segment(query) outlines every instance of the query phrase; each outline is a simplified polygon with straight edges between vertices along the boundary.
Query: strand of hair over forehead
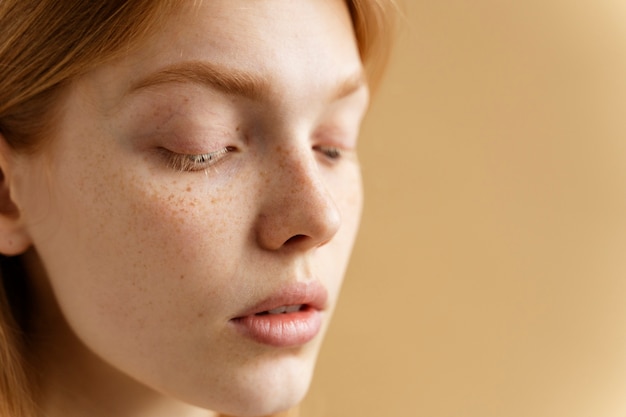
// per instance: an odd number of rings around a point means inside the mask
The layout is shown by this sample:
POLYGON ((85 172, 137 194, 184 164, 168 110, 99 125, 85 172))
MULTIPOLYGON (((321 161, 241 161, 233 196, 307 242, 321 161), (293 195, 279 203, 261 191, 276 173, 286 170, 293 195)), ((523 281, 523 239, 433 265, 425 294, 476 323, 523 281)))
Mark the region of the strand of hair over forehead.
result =
POLYGON ((392 41, 395 36, 396 21, 400 11, 399 3, 395 0, 347 0, 347 4, 351 14, 362 60, 365 65, 371 87, 375 89, 378 85, 388 62, 391 52, 392 41))
MULTIPOLYGON (((0 65, 1 75, 8 85, 12 79, 11 85, 22 85, 25 80, 38 80, 22 91, 15 91, 7 97, 3 95, 0 105, 0 118, 4 111, 28 96, 33 96, 93 66, 98 57, 109 57, 113 51, 132 39, 141 37, 141 31, 146 32, 158 25, 157 20, 163 20, 175 9, 184 3, 180 0, 126 0, 91 2, 79 0, 50 0, 46 1, 20 0, 12 1, 2 0, 0 4, 0 18, 4 27, 0 29, 0 65), (96 54, 91 46, 94 39, 107 39, 106 43, 100 41, 102 51, 96 54), (123 18, 128 15, 134 19, 123 18), (58 46, 51 49, 50 45, 58 46)), ((385 56, 388 52, 388 29, 396 0, 346 0, 353 13, 356 31, 364 61, 386 61, 385 56), (369 60, 376 44, 381 44, 380 59, 369 60)), ((200 7, 204 0, 193 0, 193 7, 200 7)))
POLYGON ((103 61, 123 52, 123 45, 130 45, 129 40, 138 40, 159 24, 176 6, 181 4, 181 0, 114 0, 94 2, 79 0, 0 0, 0 77, 2 100, 0 104, 0 116, 9 108, 25 99, 36 95, 89 69, 103 61))

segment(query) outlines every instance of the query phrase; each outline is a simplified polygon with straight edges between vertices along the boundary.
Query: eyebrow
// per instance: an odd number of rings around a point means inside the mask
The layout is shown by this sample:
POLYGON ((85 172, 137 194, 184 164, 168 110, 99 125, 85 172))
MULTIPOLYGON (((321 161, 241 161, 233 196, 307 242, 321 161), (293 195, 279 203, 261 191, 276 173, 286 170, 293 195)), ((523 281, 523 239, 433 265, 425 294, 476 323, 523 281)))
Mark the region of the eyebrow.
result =
POLYGON ((240 96, 257 100, 269 91, 269 84, 267 80, 254 74, 203 62, 185 62, 170 66, 155 73, 151 74, 132 85, 129 93, 134 93, 140 90, 160 85, 174 83, 191 83, 210 87, 227 94, 240 96))
MULTIPOLYGON (((127 94, 132 94, 151 87, 174 83, 191 83, 215 89, 225 94, 239 96, 259 101, 271 91, 270 83, 267 78, 254 73, 239 70, 205 62, 192 61, 173 65, 149 75, 133 84, 127 94)), ((365 73, 361 70, 345 79, 337 85, 331 97, 336 100, 349 96, 367 84, 365 73)))

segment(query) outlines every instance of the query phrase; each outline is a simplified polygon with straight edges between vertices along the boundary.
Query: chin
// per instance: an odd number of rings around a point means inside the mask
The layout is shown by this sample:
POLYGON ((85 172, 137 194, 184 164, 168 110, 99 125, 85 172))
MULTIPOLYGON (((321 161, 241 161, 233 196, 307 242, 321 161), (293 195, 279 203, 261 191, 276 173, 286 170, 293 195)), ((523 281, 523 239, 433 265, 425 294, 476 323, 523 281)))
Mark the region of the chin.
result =
POLYGON ((212 400, 206 402, 202 401, 194 401, 196 405, 228 415, 240 417, 261 417, 283 412, 296 406, 303 400, 308 391, 313 375, 315 360, 311 358, 304 359, 295 355, 291 357, 276 357, 261 363, 253 361, 237 371, 233 371, 230 375, 223 378, 216 401, 215 391, 210 394, 212 400))

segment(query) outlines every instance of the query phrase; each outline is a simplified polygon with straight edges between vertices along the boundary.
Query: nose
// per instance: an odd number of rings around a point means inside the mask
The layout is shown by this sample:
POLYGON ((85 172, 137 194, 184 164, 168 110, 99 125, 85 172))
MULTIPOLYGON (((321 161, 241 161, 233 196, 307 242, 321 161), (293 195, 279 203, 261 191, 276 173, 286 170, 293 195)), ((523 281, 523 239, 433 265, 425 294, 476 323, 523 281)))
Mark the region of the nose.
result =
POLYGON ((275 152, 275 157, 267 162, 266 176, 262 191, 262 203, 257 221, 256 232, 258 244, 266 250, 305 250, 323 245, 330 241, 337 232, 341 224, 340 212, 322 176, 314 152, 310 148, 303 150, 294 149, 275 152))

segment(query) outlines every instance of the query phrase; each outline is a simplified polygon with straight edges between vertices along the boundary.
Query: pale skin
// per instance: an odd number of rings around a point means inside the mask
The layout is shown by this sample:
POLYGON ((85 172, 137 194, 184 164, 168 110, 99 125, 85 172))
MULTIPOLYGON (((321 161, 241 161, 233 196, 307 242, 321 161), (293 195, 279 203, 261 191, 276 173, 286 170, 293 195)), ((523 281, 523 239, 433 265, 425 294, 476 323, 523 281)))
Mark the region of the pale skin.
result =
POLYGON ((306 393, 322 338, 337 297, 358 227, 362 203, 360 171, 355 149, 359 126, 368 104, 368 92, 347 8, 340 0, 277 1, 209 0, 184 8, 138 50, 87 74, 71 84, 49 144, 34 156, 16 153, 3 143, 0 150, 5 189, 16 211, 2 216, 0 249, 6 254, 25 253, 35 292, 38 336, 34 354, 43 387, 43 408, 49 417, 100 416, 213 416, 216 410, 239 416, 259 416, 294 407, 306 393), (320 333, 300 346, 278 347, 263 345, 232 330, 232 317, 290 282, 315 282, 329 292, 320 333))

